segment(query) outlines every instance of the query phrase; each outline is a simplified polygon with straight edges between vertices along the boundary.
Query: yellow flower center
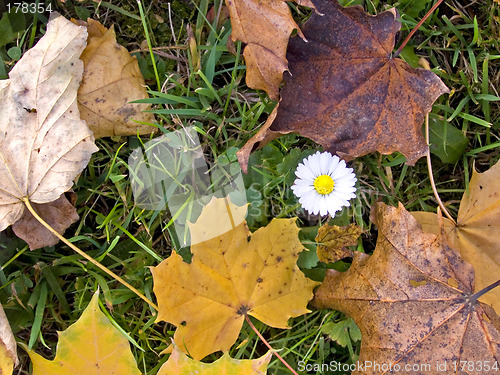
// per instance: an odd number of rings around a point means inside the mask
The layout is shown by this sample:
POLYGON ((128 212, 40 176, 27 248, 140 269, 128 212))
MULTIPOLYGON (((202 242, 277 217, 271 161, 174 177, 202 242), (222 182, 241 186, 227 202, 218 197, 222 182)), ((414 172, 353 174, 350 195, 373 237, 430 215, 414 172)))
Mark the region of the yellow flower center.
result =
POLYGON ((334 187, 334 182, 332 178, 330 176, 326 175, 319 175, 314 181, 314 187, 315 189, 319 194, 326 195, 330 194, 333 191, 334 187))

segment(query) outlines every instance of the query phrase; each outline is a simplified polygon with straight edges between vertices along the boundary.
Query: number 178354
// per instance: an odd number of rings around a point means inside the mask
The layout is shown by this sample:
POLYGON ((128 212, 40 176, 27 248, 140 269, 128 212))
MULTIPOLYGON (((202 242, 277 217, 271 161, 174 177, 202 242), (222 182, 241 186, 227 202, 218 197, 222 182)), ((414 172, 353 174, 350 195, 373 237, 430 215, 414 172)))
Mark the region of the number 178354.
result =
POLYGON ((37 3, 16 2, 11 4, 10 3, 6 4, 6 6, 9 13, 12 10, 17 13, 19 12, 22 13, 39 13, 50 12, 52 11, 50 2, 48 5, 46 5, 41 3, 35 4, 37 3))

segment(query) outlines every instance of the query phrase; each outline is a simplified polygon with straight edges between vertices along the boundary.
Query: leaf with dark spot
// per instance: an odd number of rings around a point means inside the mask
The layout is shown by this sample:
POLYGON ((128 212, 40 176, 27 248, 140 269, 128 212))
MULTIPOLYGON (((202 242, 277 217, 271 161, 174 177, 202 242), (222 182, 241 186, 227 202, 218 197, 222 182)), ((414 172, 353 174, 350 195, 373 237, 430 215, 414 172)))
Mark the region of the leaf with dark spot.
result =
MULTIPOLYGON (((450 364, 468 361, 493 364, 500 361, 500 319, 491 307, 477 301, 478 295, 473 295, 474 273, 472 267, 461 259, 457 251, 449 247, 444 239, 424 232, 414 218, 401 205, 397 208, 378 203, 372 219, 378 227, 377 246, 372 256, 357 252, 348 271, 340 272, 329 270, 323 283, 316 292, 312 304, 320 308, 330 308, 342 311, 354 319, 362 334, 361 350, 359 357, 359 363, 375 362, 391 366, 396 374, 438 373, 435 367, 422 371, 411 372, 405 371, 405 365, 433 365, 448 362, 448 373, 466 374, 449 368, 450 364), (456 287, 450 285, 449 279, 455 280, 456 287)), ((383 372, 370 369, 352 372, 354 374, 379 374, 383 372)), ((468 374, 478 374, 482 371, 473 371, 468 374)))
POLYGON ((296 265, 298 253, 304 249, 298 237, 299 230, 294 219, 273 219, 270 224, 251 234, 245 222, 238 218, 244 218, 247 208, 234 206, 227 198, 214 199, 203 210, 196 223, 190 225, 191 236, 194 244, 191 248, 193 256, 190 264, 184 262, 181 256, 174 252, 170 257, 152 269, 154 284, 153 289, 158 301, 158 320, 166 321, 177 326, 174 339, 181 349, 197 360, 219 350, 228 351, 237 339, 246 315, 250 315, 270 326, 280 328, 288 328, 288 318, 308 313, 307 304, 317 283, 306 278, 296 265), (227 227, 227 216, 232 218, 231 223, 241 223, 215 235, 218 229, 227 227), (281 255, 277 257, 271 254, 279 251, 281 255), (181 325, 181 321, 186 321, 186 326, 181 325))
POLYGON ((137 59, 129 54, 125 48, 117 43, 113 27, 108 29, 95 20, 89 18, 87 22, 79 21, 73 21, 88 28, 88 45, 81 55, 85 67, 83 81, 78 92, 78 103, 82 119, 86 121, 96 138, 118 135, 124 135, 149 134, 155 131, 155 127, 139 123, 135 121, 148 123, 155 122, 152 113, 142 112, 152 108, 149 104, 129 102, 148 98, 145 83, 139 68, 137 59))

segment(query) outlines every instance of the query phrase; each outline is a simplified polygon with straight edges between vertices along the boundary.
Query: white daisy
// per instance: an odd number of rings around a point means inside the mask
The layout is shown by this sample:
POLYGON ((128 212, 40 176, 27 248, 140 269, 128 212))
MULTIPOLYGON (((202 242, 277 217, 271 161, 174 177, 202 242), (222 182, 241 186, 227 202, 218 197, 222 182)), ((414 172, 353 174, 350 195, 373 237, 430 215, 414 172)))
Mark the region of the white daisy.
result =
POLYGON ((353 172, 353 168, 347 168, 344 160, 342 160, 328 152, 319 153, 319 151, 305 159, 299 164, 295 173, 297 177, 292 188, 295 195, 299 198, 299 202, 305 210, 313 214, 319 214, 323 216, 329 214, 333 217, 336 212, 342 209, 343 206, 349 206, 349 200, 355 197, 355 184, 357 180, 353 172))

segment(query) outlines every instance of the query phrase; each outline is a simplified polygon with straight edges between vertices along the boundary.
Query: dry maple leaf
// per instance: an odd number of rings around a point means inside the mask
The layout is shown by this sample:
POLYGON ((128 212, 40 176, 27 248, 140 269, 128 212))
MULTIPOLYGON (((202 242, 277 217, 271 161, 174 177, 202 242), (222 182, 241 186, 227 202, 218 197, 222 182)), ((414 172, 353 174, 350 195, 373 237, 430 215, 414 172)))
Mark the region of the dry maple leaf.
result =
MULTIPOLYGON (((246 44, 243 54, 245 59, 246 69, 246 83, 251 88, 265 90, 272 100, 277 100, 279 88, 284 72, 287 68, 286 52, 288 40, 292 31, 298 29, 299 36, 303 35, 295 22, 285 1, 281 0, 226 0, 231 20, 232 32, 231 36, 233 41, 239 40, 246 44)), ((300 5, 315 8, 310 0, 294 0, 300 5)))
MULTIPOLYGON (((49 204, 59 199, 63 193, 72 187, 74 178, 85 168, 93 152, 97 151, 91 132, 84 122, 80 119, 76 101, 77 90, 82 76, 83 64, 78 58, 85 46, 87 34, 85 28, 77 26, 53 12, 46 33, 35 46, 27 52, 11 71, 8 80, 0 81, 0 173, 0 231, 19 220, 25 210, 24 198, 36 204, 49 204)), ((33 235, 42 237, 46 234, 36 232, 31 228, 24 228, 33 235)), ((55 218, 43 217, 47 220, 65 221, 62 217, 55 218)), ((22 228, 18 225, 15 233, 20 233, 22 228)), ((62 232, 68 226, 63 224, 62 232)))
POLYGON ((349 248, 349 246, 356 246, 358 237, 363 233, 363 229, 353 223, 347 226, 340 227, 336 225, 331 226, 326 223, 318 229, 318 233, 315 240, 318 243, 317 248, 317 253, 319 261, 327 263, 333 263, 344 258, 353 256, 354 251, 349 248))
POLYGON ((31 350, 27 350, 33 364, 33 375, 66 375, 70 374, 101 375, 105 374, 122 375, 142 375, 138 369, 127 338, 113 325, 99 308, 98 301, 98 292, 96 292, 91 301, 78 320, 63 332, 59 332, 59 339, 56 356, 53 361, 47 360, 31 350))
POLYGON ((352 374, 383 374, 387 373, 408 374, 438 373, 453 374, 473 374, 486 373, 477 366, 474 371, 463 371, 461 361, 486 364, 488 360, 491 366, 500 361, 500 319, 491 307, 477 301, 477 295, 473 295, 474 272, 471 266, 460 258, 458 252, 448 246, 446 241, 434 235, 423 232, 416 220, 400 205, 398 209, 379 203, 373 219, 378 228, 377 246, 372 256, 357 252, 349 270, 342 273, 330 269, 323 283, 316 292, 313 304, 320 308, 332 308, 342 311, 354 319, 363 334, 359 360, 359 364, 374 363, 383 364, 395 371, 377 371, 372 368, 360 368, 352 374), (447 363, 447 371, 441 372, 435 367, 439 364, 447 363), (414 364, 421 370, 411 371, 414 364))
MULTIPOLYGON (((479 173, 474 169, 469 185, 469 193, 464 193, 460 206, 456 226, 448 218, 443 218, 444 231, 450 244, 459 251, 463 259, 473 265, 475 272, 475 290, 479 291, 498 280, 500 272, 500 244, 498 237, 500 230, 500 195, 498 185, 500 178, 500 162, 484 173, 479 173)), ((421 212, 412 212, 412 214, 422 226, 424 231, 435 234, 439 233, 438 217, 435 213, 421 212)), ((491 305, 496 311, 500 311, 500 288, 497 288, 479 298, 481 301, 491 305)))
POLYGON ((78 92, 78 105, 81 115, 93 132, 96 139, 107 136, 122 135, 150 134, 157 128, 140 124, 135 121, 150 123, 154 121, 154 115, 142 111, 150 109, 150 104, 128 103, 135 100, 148 98, 144 80, 139 68, 136 58, 131 56, 127 50, 116 42, 116 36, 112 26, 109 30, 97 21, 88 18, 87 24, 81 20, 77 23, 88 27, 88 44, 81 56, 85 67, 83 79, 78 92))
MULTIPOLYGON (((299 38, 290 39, 287 55, 290 74, 285 75, 286 86, 281 90, 281 99, 275 120, 269 127, 270 131, 280 134, 296 132, 317 142, 327 150, 347 160, 376 151, 386 155, 398 150, 407 157, 408 164, 412 165, 421 157, 426 154, 427 146, 421 130, 425 114, 431 110, 433 102, 448 89, 435 74, 427 70, 412 68, 402 60, 391 56, 394 45, 395 35, 400 30, 400 24, 394 11, 387 11, 374 16, 366 14, 360 6, 343 8, 336 0, 319 0, 314 3, 324 16, 313 14, 303 28, 307 43, 299 38)), ((238 155, 244 171, 246 155, 238 155)), ((253 144, 256 140, 251 139, 248 143, 253 144)), ((263 134, 258 134, 260 139, 264 138, 263 134)), ((252 151, 249 146, 245 152, 252 151)))
POLYGON ((0 303, 0 375, 11 375, 14 367, 18 365, 19 361, 17 354, 17 348, 16 341, 14 336, 10 325, 5 313, 2 305, 0 303))
MULTIPOLYGON (((76 200, 76 194, 74 197, 74 201, 70 202, 67 198, 65 193, 53 202, 41 204, 32 203, 32 207, 53 229, 62 234, 69 226, 77 221, 79 217, 75 208, 74 204, 76 200)), ((19 220, 12 224, 12 228, 15 234, 27 242, 31 250, 37 249, 47 246, 52 246, 58 243, 59 239, 45 228, 32 214, 29 210, 24 210, 23 214, 19 220)))
POLYGON ((197 222, 189 226, 195 245, 190 248, 193 255, 191 264, 184 263, 181 256, 174 252, 171 256, 153 269, 154 289, 159 308, 157 320, 170 322, 178 327, 173 338, 183 351, 189 353, 196 361, 217 350, 228 351, 237 339, 246 315, 250 315, 272 327, 287 328, 287 319, 309 312, 306 306, 317 283, 306 278, 295 264, 303 247, 298 238, 299 229, 295 223, 295 219, 275 219, 267 226, 251 234, 244 222, 217 236, 219 226, 226 226, 227 218, 238 217, 246 212, 246 207, 237 207, 227 200, 214 198, 203 210, 197 222))
POLYGON ((161 367, 157 375, 190 375, 194 374, 205 375, 228 375, 232 374, 245 375, 265 375, 267 372, 267 367, 272 356, 271 351, 259 358, 252 360, 236 360, 230 357, 228 353, 224 353, 224 355, 213 363, 205 363, 192 360, 188 357, 174 344, 172 353, 165 364, 161 367))

